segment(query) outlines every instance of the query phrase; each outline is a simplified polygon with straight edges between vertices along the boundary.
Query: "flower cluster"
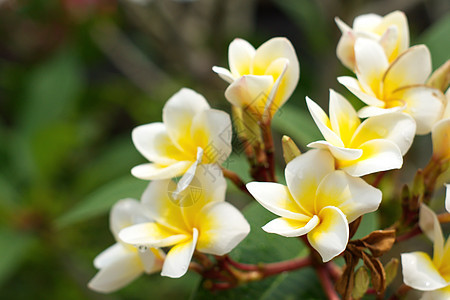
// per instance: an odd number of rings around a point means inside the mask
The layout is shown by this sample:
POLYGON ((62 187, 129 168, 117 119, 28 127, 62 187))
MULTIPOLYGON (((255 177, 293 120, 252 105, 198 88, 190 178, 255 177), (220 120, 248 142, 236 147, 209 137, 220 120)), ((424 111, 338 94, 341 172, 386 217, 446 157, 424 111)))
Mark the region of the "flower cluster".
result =
MULTIPOLYGON (((371 272, 373 290, 381 297, 388 283, 385 268, 377 258, 391 249, 398 234, 418 227, 416 223, 420 215, 419 228, 435 243, 433 261, 423 252, 402 254, 404 282, 411 287, 425 291, 437 290, 436 295, 450 295, 450 242, 444 243, 438 218, 427 206, 435 189, 437 179, 450 166, 450 91, 446 91, 449 83, 450 63, 445 64, 431 75, 431 55, 425 44, 410 47, 407 20, 402 12, 396 11, 383 17, 372 14, 356 17, 352 28, 336 17, 336 22, 342 33, 337 49, 337 56, 357 77, 339 77, 338 81, 367 105, 357 112, 346 98, 331 89, 329 97, 329 115, 314 101, 306 97, 307 108, 324 139, 307 144, 311 150, 301 154, 294 142, 287 137, 283 139, 286 185, 276 183, 274 149, 270 125, 277 111, 292 95, 299 80, 300 68, 294 48, 286 38, 272 38, 256 49, 244 39, 236 39, 229 45, 229 69, 213 66, 213 71, 230 84, 223 95, 232 105, 232 111, 244 125, 234 124, 243 143, 254 182, 245 183, 234 173, 221 166, 231 153, 232 123, 227 113, 211 108, 203 96, 185 87, 170 98, 163 108, 163 122, 142 125, 133 130, 132 139, 138 151, 151 162, 134 167, 131 172, 137 178, 151 180, 140 201, 128 199, 119 201, 112 209, 110 218, 111 228, 117 243, 100 254, 93 263, 100 271, 88 285, 93 289, 103 292, 111 292, 124 286, 141 274, 161 271, 161 275, 178 278, 191 269, 212 280, 220 279, 221 289, 256 280, 285 271, 310 265, 316 268, 329 298, 334 295, 329 281, 334 278, 339 292, 349 300, 356 276, 354 270, 360 258, 371 272), (227 183, 225 177, 271 212, 279 216, 262 227, 264 231, 288 237, 301 237, 311 252, 306 261, 280 265, 254 266, 236 263, 227 255, 249 234, 250 226, 240 211, 225 200, 227 183), (415 135, 432 133, 433 155, 426 169, 418 171, 411 192, 406 186, 402 193, 402 215, 389 229, 376 231, 362 239, 352 239, 364 214, 377 211, 384 195, 378 187, 381 177, 391 170, 402 168, 404 156, 412 146, 415 135), (328 262, 340 255, 344 255, 346 266, 342 273, 332 271, 334 265, 328 262), (251 135, 257 136, 251 143, 246 139, 251 135), (258 131, 250 133, 256 125, 258 131)), ((446 208, 450 211, 450 192, 447 190, 446 208)))

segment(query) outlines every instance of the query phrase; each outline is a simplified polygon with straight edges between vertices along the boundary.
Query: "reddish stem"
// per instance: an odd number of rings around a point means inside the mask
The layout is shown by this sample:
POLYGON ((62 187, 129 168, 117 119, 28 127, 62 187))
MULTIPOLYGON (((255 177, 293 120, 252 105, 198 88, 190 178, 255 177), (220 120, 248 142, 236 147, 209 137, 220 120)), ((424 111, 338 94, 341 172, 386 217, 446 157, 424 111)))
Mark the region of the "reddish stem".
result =
POLYGON ((415 225, 411 230, 404 234, 396 237, 396 242, 401 242, 407 240, 416 236, 422 233, 422 231, 418 225, 415 225))
POLYGON ((383 178, 387 172, 386 171, 382 171, 377 174, 377 176, 372 183, 373 188, 374 187, 377 187, 380 183, 383 178))
POLYGON ((222 172, 223 170, 224 177, 230 179, 236 187, 245 193, 251 196, 252 196, 248 190, 247 191, 246 185, 242 179, 240 178, 238 174, 232 171, 222 167, 222 172))
POLYGON ((334 286, 325 267, 326 266, 320 265, 322 266, 317 266, 316 271, 326 294, 329 300, 338 300, 340 299, 336 292, 334 288, 334 286))
POLYGON ((267 165, 267 169, 270 181, 276 182, 275 171, 275 165, 274 146, 272 133, 271 128, 271 121, 269 118, 267 121, 263 122, 261 126, 263 139, 264 143, 264 147, 266 158, 267 165))

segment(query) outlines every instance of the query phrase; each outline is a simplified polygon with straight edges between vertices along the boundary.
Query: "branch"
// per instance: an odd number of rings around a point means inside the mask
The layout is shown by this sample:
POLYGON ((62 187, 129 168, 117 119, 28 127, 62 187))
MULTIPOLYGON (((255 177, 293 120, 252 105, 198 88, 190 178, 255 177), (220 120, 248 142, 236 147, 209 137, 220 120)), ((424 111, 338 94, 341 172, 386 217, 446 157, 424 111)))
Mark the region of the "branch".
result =
POLYGON ((245 193, 251 196, 252 196, 248 190, 247 189, 244 181, 240 178, 238 174, 234 172, 223 167, 222 168, 222 172, 223 170, 224 177, 230 179, 236 187, 245 193))

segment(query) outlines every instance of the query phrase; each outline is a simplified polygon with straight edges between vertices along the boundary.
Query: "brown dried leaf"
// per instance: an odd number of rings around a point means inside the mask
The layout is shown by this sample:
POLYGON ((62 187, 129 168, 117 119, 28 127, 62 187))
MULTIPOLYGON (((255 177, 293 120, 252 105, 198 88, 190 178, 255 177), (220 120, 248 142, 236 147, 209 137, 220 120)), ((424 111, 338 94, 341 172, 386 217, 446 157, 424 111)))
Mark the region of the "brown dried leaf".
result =
POLYGON ((391 249, 395 241, 396 233, 395 235, 395 230, 378 230, 374 231, 365 237, 360 240, 365 247, 369 249, 374 257, 379 257, 391 249))

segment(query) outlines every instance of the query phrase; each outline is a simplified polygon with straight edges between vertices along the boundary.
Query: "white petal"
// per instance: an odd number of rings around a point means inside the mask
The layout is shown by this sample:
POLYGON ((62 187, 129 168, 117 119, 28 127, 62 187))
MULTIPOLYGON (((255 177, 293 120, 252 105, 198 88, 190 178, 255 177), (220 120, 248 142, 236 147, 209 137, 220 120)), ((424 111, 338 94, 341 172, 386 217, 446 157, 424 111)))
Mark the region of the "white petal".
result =
POLYGON ((397 57, 394 55, 398 55, 397 51, 399 35, 399 30, 396 26, 392 25, 386 29, 384 33, 381 37, 379 42, 380 44, 383 48, 387 56, 389 61, 391 61, 397 57), (390 59, 392 56, 392 60, 390 59))
POLYGON ((401 152, 398 146, 389 140, 378 139, 369 141, 361 145, 359 149, 363 150, 363 154, 359 159, 352 161, 339 161, 338 164, 339 168, 345 171, 352 176, 358 177, 377 172, 401 168, 403 161, 401 152))
POLYGON ((353 22, 353 29, 359 31, 372 31, 375 27, 381 23, 383 18, 380 16, 376 14, 371 13, 369 14, 364 14, 356 17, 353 22))
POLYGON ((119 232, 119 236, 121 240, 128 244, 139 246, 156 247, 165 247, 174 245, 178 243, 186 241, 190 237, 185 233, 178 233, 164 227, 158 224, 154 223, 142 223, 135 225, 131 226, 124 229, 119 232))
POLYGON ((170 249, 168 253, 164 262, 162 271, 160 275, 174 278, 178 278, 184 275, 188 270, 191 259, 197 244, 198 236, 198 230, 195 228, 193 228, 192 239, 187 241, 183 243, 180 243, 170 249))
POLYGON ((163 123, 158 122, 139 126, 133 129, 132 134, 132 139, 135 146, 142 155, 149 160, 161 164, 172 164, 181 159, 184 155, 180 149, 178 149, 169 136, 165 126, 163 123))
MULTIPOLYGON (((294 159, 287 164, 285 171, 285 177, 290 192, 296 201, 302 208, 302 213, 308 214, 312 217, 315 211, 314 206, 314 201, 317 189, 320 183, 326 175, 334 171, 334 160, 328 151, 320 150, 310 150, 294 159)), ((279 215, 291 219, 289 216, 279 215)))
MULTIPOLYGON (((342 31, 342 29, 341 28, 342 34, 342 35, 338 43, 336 50, 336 55, 343 65, 350 69, 350 70, 354 70, 355 69, 355 65, 354 48, 355 37, 354 33, 350 30, 351 31, 342 31)), ((339 24, 337 21, 335 22, 339 24)))
POLYGON ((152 181, 145 190, 141 198, 142 206, 145 214, 151 219, 175 232, 178 231, 188 231, 189 229, 184 222, 182 216, 181 207, 184 203, 181 199, 175 199, 171 194, 176 190, 177 186, 176 182, 169 180, 160 180, 158 181, 152 181))
POLYGON ((330 151, 333 156, 337 159, 342 160, 354 160, 360 158, 363 152, 361 149, 355 149, 335 146, 325 141, 316 141, 318 142, 313 142, 307 145, 307 147, 319 149, 326 149, 330 151))
POLYGON ((344 251, 348 242, 349 234, 348 222, 344 214, 337 208, 332 206, 328 206, 323 208, 319 213, 320 224, 307 234, 308 240, 313 248, 321 255, 323 262, 327 262, 344 251))
POLYGON ((370 212, 376 211, 381 203, 382 195, 381 191, 366 183, 363 179, 353 177, 342 171, 335 171, 324 178, 320 184, 317 192, 316 203, 316 211, 320 211, 323 207, 332 206, 339 208, 346 216, 349 223, 353 221, 360 216, 370 212))
POLYGON ((197 155, 196 160, 182 176, 177 183, 176 189, 172 192, 172 198, 177 199, 179 199, 180 193, 186 189, 191 183, 195 175, 198 166, 202 160, 203 156, 203 149, 199 147, 197 149, 197 155))
POLYGON ((331 126, 334 132, 337 133, 341 140, 343 141, 344 145, 348 145, 354 133, 358 127, 361 122, 360 121, 355 110, 351 104, 343 96, 331 89, 330 90, 330 99, 329 106, 330 118, 331 126))
POLYGON ((237 38, 230 43, 229 47, 228 58, 229 60, 230 70, 234 78, 240 77, 240 76, 252 73, 251 67, 255 53, 254 47, 245 40, 237 38))
POLYGON ((395 26, 395 27, 398 32, 397 42, 394 50, 389 57, 389 61, 391 61, 401 54, 409 48, 409 32, 407 20, 406 16, 403 12, 399 11, 394 11, 385 16, 380 24, 376 28, 376 32, 384 32, 389 30, 389 27, 395 26))
POLYGON ((114 263, 115 260, 119 260, 123 257, 127 256, 130 254, 130 250, 128 249, 123 245, 119 243, 115 243, 115 244, 109 247, 96 256, 94 260, 94 266, 98 269, 104 268, 105 267, 113 263, 114 263))
POLYGON ((289 237, 296 237, 301 236, 308 233, 318 225, 320 221, 318 217, 315 215, 309 220, 304 222, 300 221, 283 218, 278 218, 271 221, 262 227, 263 230, 269 233, 273 233, 278 234, 282 236, 289 237))
POLYGON ((449 211, 450 213, 450 184, 445 184, 446 190, 445 207, 448 213, 449 211))
POLYGON ((265 75, 271 75, 274 79, 276 78, 269 95, 267 101, 265 109, 266 114, 270 117, 274 115, 277 110, 288 100, 292 93, 295 88, 296 84, 293 87, 290 85, 291 79, 287 77, 287 72, 289 65, 289 60, 286 58, 278 58, 270 64, 265 73, 265 75))
POLYGON ((392 94, 393 99, 400 99, 405 102, 406 106, 404 112, 412 116, 415 120, 417 124, 417 134, 427 134, 431 131, 432 127, 441 117, 444 108, 443 104, 444 96, 439 90, 424 86, 414 86, 400 89, 392 94))
POLYGON ((195 162, 192 161, 181 161, 170 165, 164 166, 166 165, 160 165, 151 163, 143 164, 133 167, 131 171, 132 175, 140 179, 149 180, 155 180, 166 179, 176 177, 186 172, 189 167, 195 162))
POLYGON ((217 202, 222 202, 225 200, 225 196, 227 184, 219 165, 200 165, 196 172, 191 185, 183 191, 181 196, 187 204, 181 206, 182 215, 185 222, 189 228, 196 227, 196 220, 199 213, 203 207, 210 203, 217 202))
POLYGON ((433 155, 434 160, 435 159, 444 161, 450 157, 450 147, 447 145, 450 145, 450 118, 442 120, 435 124, 432 130, 433 155))
POLYGON ((419 299, 422 300, 445 300, 450 299, 450 285, 449 285, 445 287, 437 290, 429 291, 423 293, 421 298, 419 299))
MULTIPOLYGON (((210 108, 210 107, 205 98, 198 93, 190 89, 183 88, 173 95, 166 103, 163 109, 163 121, 169 135, 174 143, 177 144, 180 150, 185 150, 186 146, 193 143, 190 140, 190 133, 193 117, 202 111, 210 108)), ((196 146, 194 150, 196 150, 196 146)))
POLYGON ((216 255, 223 255, 228 253, 242 241, 247 236, 250 231, 250 226, 240 211, 230 204, 226 202, 220 202, 216 203, 210 203, 203 208, 197 217, 196 223, 199 230, 199 235, 197 247, 197 250, 201 252, 216 255))
POLYGON ((372 106, 366 106, 362 108, 358 111, 358 116, 361 118, 367 118, 381 115, 386 114, 401 112, 406 108, 406 104, 402 106, 398 106, 386 109, 372 106))
POLYGON ((350 27, 338 17, 335 17, 335 22, 342 33, 344 34, 345 32, 352 31, 352 28, 350 27))
POLYGON ((428 255, 423 252, 414 252, 408 253, 401 254, 401 258, 403 278, 404 283, 409 286, 422 291, 429 291, 438 289, 446 286, 448 284, 442 276, 441 276, 428 255))
MULTIPOLYGON (((225 94, 226 99, 232 104, 238 107, 246 108, 250 108, 259 115, 263 115, 266 105, 267 99, 270 93, 274 80, 272 76, 245 75, 237 79, 226 89, 225 94)), ((259 116, 255 116, 256 119, 259 116)))
POLYGON ((431 58, 430 53, 427 47, 423 45, 418 45, 410 48, 398 57, 389 67, 384 76, 383 81, 384 93, 385 97, 393 93, 396 89, 411 85, 424 84, 431 73, 431 58))
POLYGON ((234 77, 229 70, 226 69, 222 67, 214 66, 213 65, 212 69, 214 72, 218 74, 221 78, 229 83, 231 83, 233 82, 235 78, 234 77))
POLYGON ((206 144, 202 145, 204 153, 202 163, 208 164, 215 163, 223 163, 228 157, 232 150, 231 144, 232 134, 232 128, 230 116, 225 112, 213 109, 208 109, 196 115, 193 121, 193 126, 191 132, 192 140, 199 140, 204 139, 206 144))
POLYGON ((280 37, 276 37, 267 41, 259 47, 256 51, 253 64, 253 74, 258 74, 260 75, 265 74, 270 65, 279 58, 286 58, 289 62, 285 77, 286 91, 290 91, 290 94, 294 90, 299 78, 300 68, 295 50, 290 41, 286 38, 280 37))
POLYGON ((143 273, 143 267, 136 253, 130 252, 126 252, 126 254, 116 258, 107 265, 103 265, 99 272, 91 280, 88 284, 89 288, 98 292, 107 293, 113 292, 122 288, 127 285, 143 273))
POLYGON ((441 226, 437 217, 435 213, 429 207, 424 204, 422 204, 420 208, 419 219, 419 225, 421 229, 434 244, 434 249, 433 262, 438 266, 440 265, 444 254, 444 239, 441 226))
POLYGON ((346 88, 362 101, 368 105, 373 106, 380 107, 384 107, 385 103, 379 99, 375 97, 371 91, 363 91, 357 79, 354 78, 349 76, 342 76, 337 78, 338 82, 345 86, 346 88))
POLYGON ((367 141, 377 139, 386 139, 391 141, 397 145, 403 155, 408 151, 413 142, 416 131, 416 123, 410 116, 404 113, 391 113, 372 117, 369 118, 364 121, 355 133, 351 143, 351 147, 356 148, 367 141))
POLYGON ((321 107, 308 97, 306 97, 307 106, 309 110, 314 121, 318 127, 325 139, 332 144, 340 147, 344 147, 343 143, 339 136, 331 129, 331 123, 328 117, 324 111, 320 108, 321 107))
POLYGON ((381 90, 381 80, 388 66, 388 61, 384 50, 379 43, 370 39, 362 38, 356 39, 355 46, 356 72, 359 81, 364 87, 364 91, 368 92, 367 87, 375 94, 373 96, 380 95, 381 90))
POLYGON ((123 199, 118 201, 112 208, 110 212, 110 228, 115 237, 117 237, 119 231, 124 228, 133 225, 137 223, 137 220, 142 219, 143 216, 142 209, 140 202, 134 199, 127 198, 129 199, 123 199))
POLYGON ((298 205, 292 197, 287 187, 278 183, 266 182, 251 182, 246 185, 248 190, 259 203, 268 210, 277 215, 296 220, 308 220, 311 218, 306 214, 307 212, 298 205))

